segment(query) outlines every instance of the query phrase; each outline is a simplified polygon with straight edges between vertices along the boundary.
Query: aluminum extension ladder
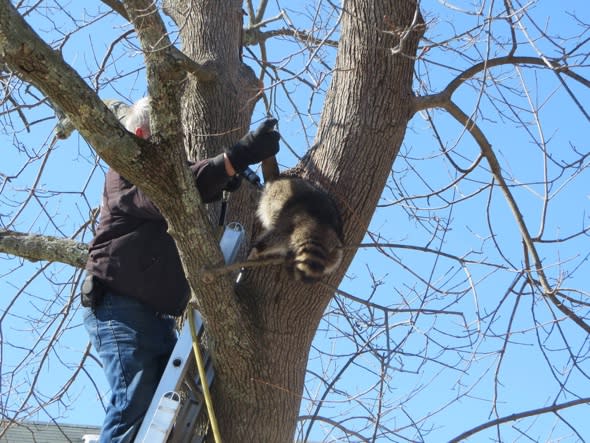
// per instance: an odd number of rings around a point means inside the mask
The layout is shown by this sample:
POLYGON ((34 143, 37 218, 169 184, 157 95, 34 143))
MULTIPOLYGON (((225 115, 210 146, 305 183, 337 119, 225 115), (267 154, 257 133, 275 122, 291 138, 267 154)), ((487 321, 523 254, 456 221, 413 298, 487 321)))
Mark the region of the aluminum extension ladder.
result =
MULTIPOLYGON (((190 326, 187 319, 183 326, 177 342, 166 367, 138 432, 133 443, 202 443, 207 433, 206 410, 195 363, 190 326)), ((231 223, 226 226, 220 242, 220 247, 226 263, 230 264, 234 262, 245 237, 244 228, 238 223, 231 223)), ((203 352, 207 376, 207 382, 210 387, 214 377, 214 371, 209 354, 203 352)), ((203 333, 203 325, 200 314, 195 309, 194 314, 195 329, 199 339, 203 333)))

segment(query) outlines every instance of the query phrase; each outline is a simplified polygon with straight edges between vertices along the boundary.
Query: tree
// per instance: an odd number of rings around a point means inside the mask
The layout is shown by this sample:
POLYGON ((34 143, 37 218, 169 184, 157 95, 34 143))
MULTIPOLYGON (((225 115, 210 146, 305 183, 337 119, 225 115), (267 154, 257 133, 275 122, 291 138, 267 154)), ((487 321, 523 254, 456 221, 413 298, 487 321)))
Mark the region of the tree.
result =
MULTIPOLYGON (((24 390, 17 382, 26 370, 39 375, 77 310, 76 285, 92 220, 65 229, 56 209, 47 210, 39 182, 33 175, 23 197, 11 185, 29 174, 29 166, 41 161, 39 178, 56 145, 28 137, 47 120, 54 124, 48 105, 65 114, 100 158, 142 188, 161 209, 177 244, 196 304, 204 318, 216 370, 214 401, 224 440, 278 442, 312 438, 319 422, 329 428, 326 439, 361 441, 421 441, 489 435, 501 442, 518 433, 545 440, 563 432, 580 439, 587 426, 578 413, 590 400, 581 387, 588 379, 588 294, 583 277, 588 267, 588 199, 580 189, 588 173, 588 152, 579 127, 567 128, 569 118, 586 127, 588 18, 573 10, 546 24, 539 18, 548 2, 524 4, 514 0, 460 6, 411 1, 346 0, 339 6, 327 0, 293 7, 277 3, 277 15, 271 18, 267 2, 245 2, 248 24, 242 31, 242 2, 104 0, 73 16, 61 2, 11 2, 0 1, 0 52, 4 66, 4 133, 11 136, 23 169, 3 175, 0 250, 12 256, 49 261, 36 270, 69 296, 57 307, 50 299, 34 321, 55 332, 51 338, 39 333, 39 343, 29 345, 21 362, 3 370, 4 417, 15 420, 55 402, 68 403, 68 389, 86 368, 89 349, 67 383, 46 399, 35 376, 24 390), (214 154, 243 135, 256 112, 294 115, 304 142, 292 147, 290 131, 283 131, 285 161, 294 173, 321 183, 337 200, 343 211, 347 247, 344 265, 329 279, 314 286, 292 282, 279 265, 252 269, 235 292, 232 274, 206 278, 223 263, 210 222, 218 208, 204 208, 186 171, 184 159, 214 154), (146 143, 128 134, 101 100, 138 87, 142 77, 153 100, 153 137, 146 143), (506 367, 531 347, 542 367, 543 404, 516 401, 502 386, 514 376, 506 367), (84 65, 73 69, 69 41, 100 25, 119 32, 103 50, 90 45, 84 65), (357 259, 370 263, 361 284, 354 280, 359 268, 347 270, 358 250, 357 259), (319 342, 325 330, 338 337, 338 350, 319 342), (469 418, 473 397, 481 397, 484 412, 469 418), (139 51, 144 59, 127 66, 130 56, 139 51), (551 412, 557 423, 548 430, 545 418, 551 412), (69 264, 58 273, 50 261, 69 264)), ((229 218, 239 220, 253 233, 254 192, 244 185, 233 197, 229 218)), ((30 294, 24 282, 4 309, 2 323, 19 314, 14 305, 30 294)), ((96 204, 83 189, 75 195, 90 211, 96 204)), ((3 355, 19 340, 3 331, 3 355)), ((24 263, 13 258, 4 274, 11 278, 24 263)), ((89 156, 93 177, 104 167, 89 156)))

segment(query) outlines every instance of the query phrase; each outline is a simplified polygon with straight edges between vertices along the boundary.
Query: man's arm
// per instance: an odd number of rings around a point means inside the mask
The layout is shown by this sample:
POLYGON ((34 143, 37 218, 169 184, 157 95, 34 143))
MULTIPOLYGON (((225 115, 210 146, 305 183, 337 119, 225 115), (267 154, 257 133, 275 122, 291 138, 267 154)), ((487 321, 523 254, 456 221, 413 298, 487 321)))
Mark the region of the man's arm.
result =
POLYGON ((236 172, 226 154, 221 154, 210 159, 200 161, 190 164, 190 168, 193 174, 197 188, 204 203, 209 203, 221 199, 223 189, 227 186, 229 180, 236 172))

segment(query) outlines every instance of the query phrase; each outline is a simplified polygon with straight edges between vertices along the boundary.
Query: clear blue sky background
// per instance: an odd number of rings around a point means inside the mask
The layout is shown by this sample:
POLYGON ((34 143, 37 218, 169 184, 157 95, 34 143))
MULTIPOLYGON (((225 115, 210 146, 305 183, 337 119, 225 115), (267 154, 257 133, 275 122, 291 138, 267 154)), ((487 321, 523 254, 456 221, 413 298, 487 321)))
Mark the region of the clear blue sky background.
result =
MULTIPOLYGON (((539 307, 544 301, 524 297, 512 320, 514 333, 501 366, 497 393, 492 388, 502 337, 514 305, 513 296, 502 306, 496 321, 483 323, 489 334, 468 336, 466 332, 477 330, 477 321, 495 309, 515 274, 477 265, 468 269, 478 291, 457 301, 433 296, 421 277, 450 291, 468 286, 466 273, 455 263, 421 251, 396 250, 397 266, 372 249, 361 249, 340 288, 364 299, 372 293, 372 302, 394 307, 403 297, 414 310, 428 294, 428 308, 463 313, 420 316, 411 328, 407 312, 387 316, 392 329, 388 341, 382 333, 373 337, 374 346, 400 346, 400 359, 391 363, 392 390, 387 396, 389 411, 385 419, 395 418, 391 427, 406 425, 409 417, 433 413, 458 396, 456 403, 437 414, 427 441, 444 441, 465 430, 495 417, 489 402, 497 394, 499 416, 550 405, 558 394, 557 386, 547 381, 550 369, 536 342, 531 319, 534 311, 537 322, 550 324, 551 316, 539 307), (408 354, 423 349, 441 363, 427 362, 408 354), (475 361, 468 363, 471 339, 477 343, 475 361), (442 353, 443 347, 457 346, 458 351, 442 353), (371 277, 379 283, 373 292, 371 277), (407 398, 402 409, 395 406, 407 398)), ((389 206, 400 194, 391 183, 393 191, 386 190, 370 230, 384 234, 386 241, 436 249, 442 242, 444 251, 461 256, 472 250, 470 257, 500 262, 500 257, 488 246, 491 242, 485 210, 489 198, 494 203, 491 213, 496 239, 506 257, 518 264, 522 259, 522 248, 517 227, 499 191, 483 193, 449 210, 439 198, 416 200, 412 203, 430 208, 420 215, 450 219, 452 228, 445 236, 431 239, 421 225, 432 222, 409 216, 404 202, 389 206)), ((28 207, 12 230, 71 235, 100 200, 104 165, 94 167, 91 150, 76 132, 70 139, 55 145, 37 188, 37 201, 28 207)), ((30 324, 51 303, 57 313, 71 294, 66 284, 59 293, 42 278, 34 279, 20 296, 17 292, 43 264, 0 259, 0 307, 3 313, 12 303, 11 315, 1 320, 2 366, 3 373, 26 355, 32 343, 45 327, 53 329, 56 325, 30 324)), ((528 227, 536 234, 542 211, 543 155, 517 125, 509 121, 510 116, 491 111, 490 103, 484 99, 479 105, 488 112, 481 125, 492 143, 507 175, 529 185, 511 189, 523 207, 528 227)), ((544 134, 557 161, 569 161, 567 152, 572 142, 581 152, 588 152, 588 122, 574 106, 553 75, 524 67, 517 75, 512 68, 498 68, 491 72, 508 85, 516 85, 520 74, 526 81, 540 111, 544 134)), ((441 155, 423 114, 413 118, 400 154, 393 168, 393 179, 411 195, 422 195, 451 181, 455 173, 441 155)), ((548 238, 564 237, 588 224, 590 201, 587 174, 570 181, 557 181, 551 192, 557 194, 549 209, 546 230, 548 238)), ((49 353, 40 384, 49 396, 71 375, 88 341, 78 311, 65 317, 66 326, 57 351, 49 353)), ((65 60, 84 73, 99 63, 114 35, 124 31, 119 20, 107 19, 75 36, 64 48, 65 60)), ((567 279, 565 286, 587 289, 589 239, 585 236, 563 247, 550 244, 539 247, 543 257, 548 259, 550 277, 567 279), (565 273, 578 269, 572 278, 565 273)), ((103 413, 88 376, 81 376, 67 394, 75 406, 67 411, 58 403, 48 413, 61 416, 64 423, 101 424, 103 413)), ((313 347, 343 355, 356 350, 354 345, 339 338, 352 327, 341 318, 330 314, 343 302, 356 311, 362 306, 339 297, 330 307, 313 347)), ((436 1, 424 1, 422 7, 432 40, 469 29, 477 18, 451 12, 436 1)), ((439 110, 432 112, 448 148, 456 142, 453 153, 464 168, 477 156, 477 146, 458 124, 439 110)), ((376 379, 368 375, 377 369, 374 358, 362 356, 352 365, 336 387, 374 402, 375 391, 362 395, 376 379)), ((549 414, 536 420, 503 427, 503 441, 515 441, 529 425, 541 442, 549 435, 566 437, 563 441, 577 441, 570 430, 549 414)), ((315 131, 309 119, 307 139, 289 105, 282 101, 271 111, 278 117, 285 142, 301 154, 312 141, 315 131)), ((543 0, 532 9, 540 24, 555 26, 563 38, 579 32, 562 6, 543 0)), ((1 217, 16 212, 14 207, 37 174, 39 160, 6 185, 0 197, 1 217)), ((34 127, 30 135, 22 131, 18 137, 29 154, 45 150, 55 121, 47 108, 36 116, 47 121, 34 127)), ((99 92, 103 98, 140 97, 145 93, 144 71, 137 71, 99 92)), ((23 166, 23 152, 18 152, 10 135, 2 135, 1 174, 14 177, 23 166)), ((490 180, 484 167, 467 181, 445 193, 448 199, 460 199, 490 180)), ((430 65, 430 76, 422 63, 418 67, 419 78, 437 92, 455 75, 430 65)), ((464 85, 454 97, 467 113, 474 111, 480 97, 474 85, 464 85)), ((311 354, 310 371, 336 375, 343 361, 324 359, 315 351, 311 354)), ((331 394, 321 414, 358 408, 354 397, 331 394)), ((589 348, 588 337, 570 323, 565 323, 562 331, 575 351, 589 348)), ((574 421, 585 437, 590 435, 586 405, 563 412, 563 416, 574 421)), ((53 265, 44 271, 45 277, 63 285, 71 278, 71 269, 64 265, 53 265)), ((573 370, 566 386, 582 397, 589 395, 588 380, 573 370)), ((366 311, 354 318, 354 325, 370 335, 382 316, 377 312, 372 320, 366 311)), ((568 354, 559 350, 563 345, 553 336, 545 343, 554 355, 562 352, 556 372, 569 370, 568 354)), ((462 69, 467 66, 460 56, 433 49, 431 58, 462 69)), ((25 397, 33 372, 10 387, 2 378, 2 397, 11 390, 25 397)), ((590 11, 584 0, 563 3, 585 23, 590 23, 590 11)), ((140 65, 142 55, 114 51, 120 67, 140 65)), ((279 63, 292 47, 282 42, 269 47, 269 58, 279 63)), ((84 367, 105 393, 106 383, 95 361, 84 367)), ((304 397, 316 397, 323 387, 311 373, 304 397)), ((292 166, 297 159, 284 144, 279 160, 284 166, 292 166)), ((49 30, 49 21, 31 15, 32 24, 49 30)), ((327 425, 318 424, 311 437, 320 441, 327 425)), ((524 109, 520 116, 530 121, 525 96, 516 104, 524 109)), ((472 442, 497 437, 494 430, 479 434, 472 442)), ((572 86, 582 103, 588 103, 588 92, 572 86)), ((306 109, 309 98, 302 92, 292 95, 306 109)), ((71 16, 82 17, 81 4, 71 4, 71 16)), ((317 97, 310 107, 315 114, 322 109, 317 97)), ((34 348, 40 359, 44 352, 43 341, 34 348)), ((552 55, 555 49, 540 43, 540 49, 552 55)), ((264 110, 259 108, 252 121, 262 118, 264 110)), ((507 90, 490 88, 492 96, 507 90)), ((329 63, 334 57, 329 51, 324 55, 329 63)), ((302 67, 303 56, 292 65, 302 67)), ((47 419, 45 411, 39 411, 38 418, 47 419)), ((291 10, 292 18, 305 20, 291 10)), ((525 55, 537 55, 529 47, 525 55)), ((549 176, 557 174, 549 164, 549 176)), ((474 9, 465 3, 456 7, 474 9)), ((465 51, 475 51, 466 42, 465 51)), ((358 420, 357 430, 366 424, 358 420)), ((88 233, 80 240, 89 241, 88 233)))

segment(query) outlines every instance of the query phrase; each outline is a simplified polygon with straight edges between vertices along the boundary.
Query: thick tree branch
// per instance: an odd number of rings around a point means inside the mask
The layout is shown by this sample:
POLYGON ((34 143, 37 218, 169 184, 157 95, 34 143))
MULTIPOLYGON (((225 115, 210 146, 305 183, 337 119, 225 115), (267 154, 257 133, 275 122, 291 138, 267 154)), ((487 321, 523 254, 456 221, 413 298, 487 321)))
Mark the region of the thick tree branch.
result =
MULTIPOLYGON (((168 222, 170 232, 176 241, 188 279, 198 296, 215 298, 219 329, 236 331, 226 341, 225 345, 247 348, 248 334, 240 326, 244 322, 239 307, 232 295, 232 285, 229 279, 219 279, 213 284, 205 287, 198 276, 198 269, 222 262, 222 257, 211 231, 208 219, 191 175, 184 161, 186 157, 183 147, 182 132, 177 124, 179 112, 175 113, 164 104, 156 101, 152 116, 159 111, 164 115, 155 115, 156 127, 166 132, 167 139, 156 134, 150 142, 139 139, 124 129, 116 118, 95 93, 63 59, 60 54, 47 45, 31 28, 8 0, 0 0, 0 59, 25 81, 40 89, 49 99, 67 115, 81 134, 108 164, 144 191, 160 209, 168 222), (196 242, 200 248, 191 247, 196 242)), ((157 40, 165 31, 151 2, 131 1, 126 3, 127 12, 134 20, 141 41, 147 45, 146 54, 148 61, 148 81, 155 94, 167 100, 178 91, 178 74, 173 72, 169 57, 165 54, 170 46, 157 40)), ((177 107, 173 99, 171 106, 177 107)), ((211 313, 202 312, 204 317, 211 313)))
POLYGON ((139 175, 126 165, 134 163, 140 154, 137 139, 127 132, 95 93, 84 81, 63 59, 60 53, 56 52, 39 37, 20 15, 8 0, 0 0, 0 59, 21 78, 41 90, 60 109, 66 114, 80 133, 96 150, 101 157, 132 180, 139 175))
POLYGON ((108 6, 123 17, 124 18, 129 21, 130 20, 125 9, 123 5, 120 1, 116 0, 101 0, 101 2, 108 6))
MULTIPOLYGON (((213 81, 217 76, 217 71, 219 67, 211 61, 202 63, 199 63, 191 59, 179 50, 168 41, 168 45, 167 49, 171 58, 177 65, 179 69, 179 72, 185 71, 198 77, 202 81, 213 81)), ((103 3, 111 8, 125 19, 131 22, 132 20, 127 12, 123 3, 116 0, 101 0, 103 3)), ((163 27, 163 23, 159 27, 163 27)))
POLYGON ((156 134, 169 142, 173 138, 177 138, 182 133, 181 126, 181 120, 176 117, 180 114, 178 91, 178 85, 183 79, 186 72, 177 68, 176 59, 172 57, 172 46, 165 27, 155 3, 150 0, 127 0, 122 2, 135 29, 143 50, 146 67, 148 86, 148 93, 151 98, 151 118, 152 134, 156 134))
MULTIPOLYGON (((162 145, 161 140, 151 144, 134 136, 124 129, 115 115, 111 113, 95 93, 63 59, 59 53, 53 50, 33 31, 8 0, 0 0, 0 55, 3 61, 22 78, 44 92, 56 106, 62 110, 81 134, 107 163, 132 182, 141 187, 153 200, 167 217, 174 211, 169 195, 182 195, 185 200, 185 208, 190 208, 190 215, 180 211, 179 218, 183 219, 178 225, 187 225, 185 217, 193 221, 193 226, 202 226, 201 237, 204 245, 211 243, 212 248, 216 247, 211 240, 207 220, 191 177, 184 161, 185 157, 181 141, 167 140, 166 145, 154 150, 155 145, 162 145), (202 224, 194 223, 198 219, 203 220, 202 224)), ((165 109, 164 103, 156 103, 156 109, 162 108, 163 115, 158 115, 156 120, 172 122, 179 115, 165 109)), ((175 130, 174 138, 181 139, 181 132, 176 122, 165 125, 168 131, 172 125, 175 130)), ((152 44, 155 37, 147 31, 147 44, 152 44)), ((159 84, 166 83, 171 90, 170 82, 158 82, 158 75, 153 74, 154 82, 159 84)), ((161 30, 156 23, 154 27, 161 30)))
POLYGON ((172 45, 156 5, 152 0, 127 0, 123 2, 140 40, 145 57, 148 87, 148 92, 151 98, 151 117, 152 131, 159 146, 154 155, 162 164, 152 164, 160 173, 162 179, 151 189, 152 183, 146 183, 149 195, 168 221, 168 231, 175 240, 189 284, 195 295, 193 300, 198 306, 207 324, 216 326, 208 328, 210 340, 220 344, 218 349, 222 348, 221 341, 229 349, 240 347, 247 351, 242 354, 247 359, 251 358, 252 341, 240 307, 233 295, 233 283, 229 277, 217 279, 204 286, 199 269, 212 267, 224 261, 209 223, 208 215, 196 190, 193 179, 185 165, 184 134, 187 128, 182 126, 179 90, 179 85, 185 78, 185 72, 176 64, 179 59, 188 64, 186 56, 178 57, 178 52, 172 45), (169 181, 174 182, 174 187, 164 194, 157 188, 169 181), (173 168, 169 171, 161 170, 167 163, 173 168), (234 330, 235 334, 226 335, 228 330, 234 330), (215 303, 205 302, 215 299, 215 303))
POLYGON ((31 261, 39 261, 39 260, 64 263, 79 268, 84 268, 87 259, 88 251, 88 247, 85 243, 81 243, 73 240, 48 236, 27 234, 6 230, 0 230, 0 252, 18 256, 31 261))

